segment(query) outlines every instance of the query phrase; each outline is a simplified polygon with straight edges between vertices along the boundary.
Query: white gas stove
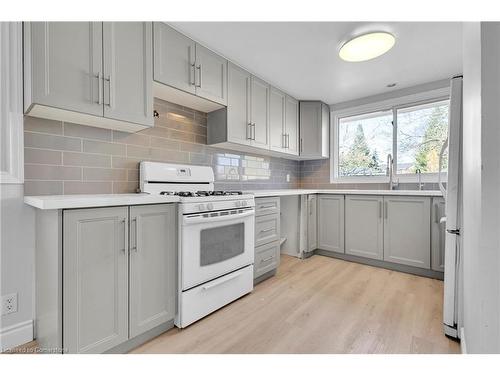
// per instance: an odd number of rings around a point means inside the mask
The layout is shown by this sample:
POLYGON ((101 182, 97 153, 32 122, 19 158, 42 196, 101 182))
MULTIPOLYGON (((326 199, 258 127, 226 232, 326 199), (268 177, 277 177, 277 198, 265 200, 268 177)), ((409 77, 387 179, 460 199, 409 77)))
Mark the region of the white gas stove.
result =
POLYGON ((150 162, 140 162, 140 192, 169 196, 174 195, 179 196, 179 231, 178 239, 179 257, 179 280, 177 326, 182 328, 190 324, 253 290, 254 234, 254 196, 236 191, 214 191, 214 175, 211 167, 181 165, 150 162))

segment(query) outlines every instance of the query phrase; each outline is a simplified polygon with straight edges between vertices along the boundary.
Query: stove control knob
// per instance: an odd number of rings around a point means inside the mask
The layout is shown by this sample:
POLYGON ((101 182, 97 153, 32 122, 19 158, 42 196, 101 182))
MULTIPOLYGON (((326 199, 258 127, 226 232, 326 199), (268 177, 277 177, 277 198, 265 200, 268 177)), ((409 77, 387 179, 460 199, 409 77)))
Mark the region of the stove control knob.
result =
POLYGON ((205 205, 203 204, 199 204, 198 207, 199 211, 205 211, 205 205))
POLYGON ((208 203, 207 205, 207 209, 209 210, 213 210, 213 204, 212 203, 208 203))
POLYGON ((242 207, 247 206, 247 201, 243 200, 242 202, 241 200, 241 205, 242 207))
POLYGON ((240 201, 236 201, 235 204, 236 207, 240 207, 241 206, 241 202, 240 201))

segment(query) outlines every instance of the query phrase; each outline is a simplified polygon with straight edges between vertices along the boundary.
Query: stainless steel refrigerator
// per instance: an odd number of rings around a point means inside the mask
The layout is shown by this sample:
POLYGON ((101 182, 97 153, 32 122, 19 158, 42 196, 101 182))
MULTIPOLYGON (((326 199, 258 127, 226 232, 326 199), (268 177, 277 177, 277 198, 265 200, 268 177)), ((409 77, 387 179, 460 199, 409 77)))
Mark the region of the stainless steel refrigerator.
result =
POLYGON ((461 281, 462 273, 462 242, 461 238, 462 220, 462 139, 463 107, 462 92, 463 80, 462 76, 455 76, 451 81, 448 137, 442 148, 440 156, 440 177, 442 176, 441 169, 446 153, 448 158, 447 178, 446 185, 440 180, 440 188, 446 201, 446 216, 442 220, 446 222, 444 274, 444 296, 443 315, 444 333, 448 336, 455 338, 460 338, 461 325, 462 319, 461 313, 462 293, 461 281))

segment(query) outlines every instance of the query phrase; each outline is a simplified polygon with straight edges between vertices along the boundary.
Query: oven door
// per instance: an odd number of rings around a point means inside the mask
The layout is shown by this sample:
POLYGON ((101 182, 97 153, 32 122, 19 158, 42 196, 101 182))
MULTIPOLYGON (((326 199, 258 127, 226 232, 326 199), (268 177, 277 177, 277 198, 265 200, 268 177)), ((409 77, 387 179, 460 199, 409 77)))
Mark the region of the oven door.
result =
POLYGON ((182 291, 183 291, 253 263, 254 259, 254 208, 249 208, 203 213, 183 215, 181 219, 181 254, 180 259, 182 291))

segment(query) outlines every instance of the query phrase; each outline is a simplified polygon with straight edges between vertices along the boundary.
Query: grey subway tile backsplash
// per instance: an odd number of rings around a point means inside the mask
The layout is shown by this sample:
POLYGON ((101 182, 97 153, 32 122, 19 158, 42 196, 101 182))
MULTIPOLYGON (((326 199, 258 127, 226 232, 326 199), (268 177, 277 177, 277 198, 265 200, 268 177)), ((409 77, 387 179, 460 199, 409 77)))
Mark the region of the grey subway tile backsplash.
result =
POLYGON ((68 151, 81 151, 82 147, 82 140, 78 138, 72 138, 68 137, 45 134, 31 132, 25 131, 24 138, 24 143, 25 147, 39 148, 46 149, 68 151))
POLYGON ((64 131, 64 136, 69 136, 90 139, 106 141, 111 141, 111 130, 71 123, 66 123, 66 121, 63 125, 64 131))

